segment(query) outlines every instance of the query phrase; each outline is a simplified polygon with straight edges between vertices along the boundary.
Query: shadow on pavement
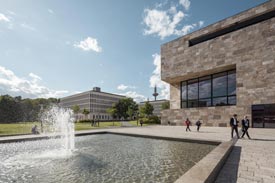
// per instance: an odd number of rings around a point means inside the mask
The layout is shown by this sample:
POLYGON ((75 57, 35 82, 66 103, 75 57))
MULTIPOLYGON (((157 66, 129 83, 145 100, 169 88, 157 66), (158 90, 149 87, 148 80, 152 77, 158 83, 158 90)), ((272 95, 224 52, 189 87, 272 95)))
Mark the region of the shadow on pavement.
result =
POLYGON ((263 139, 251 138, 251 140, 262 141, 275 141, 275 139, 263 139))
POLYGON ((241 153, 241 147, 237 146, 234 146, 228 158, 225 163, 216 179, 215 183, 236 183, 237 181, 238 175, 238 171, 240 159, 241 153))

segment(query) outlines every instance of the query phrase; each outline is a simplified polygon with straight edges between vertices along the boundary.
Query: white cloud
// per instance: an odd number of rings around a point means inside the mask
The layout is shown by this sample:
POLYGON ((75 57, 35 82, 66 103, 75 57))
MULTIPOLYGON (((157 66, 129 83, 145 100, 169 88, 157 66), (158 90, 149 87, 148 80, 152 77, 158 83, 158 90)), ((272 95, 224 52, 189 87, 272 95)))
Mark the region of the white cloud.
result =
POLYGON ((204 25, 204 21, 199 21, 198 23, 199 27, 202 27, 204 25))
POLYGON ((10 19, 6 16, 4 14, 0 13, 0 23, 1 21, 4 22, 10 22, 10 19))
POLYGON ((119 95, 124 95, 128 97, 130 97, 134 99, 134 101, 139 102, 147 100, 146 99, 146 97, 144 95, 140 94, 135 91, 128 91, 124 93, 119 93, 119 95))
POLYGON ((54 11, 52 9, 48 9, 48 11, 50 14, 54 14, 54 11))
MULTIPOLYGON (((187 25, 182 25, 182 23, 184 19, 188 15, 179 9, 184 9, 177 6, 172 6, 167 10, 159 10, 161 9, 158 9, 162 7, 158 6, 153 9, 145 9, 144 11, 145 17, 144 15, 143 22, 145 26, 146 26, 144 30, 144 35, 156 35, 163 39, 166 37, 174 35, 180 35, 180 36, 184 35, 188 33, 193 29, 199 26, 203 26, 203 21, 199 21, 199 23, 195 23, 187 25)), ((179 3, 183 6, 185 10, 188 10, 190 6, 190 1, 188 0, 180 0, 179 3)))
POLYGON ((161 80, 161 59, 160 55, 156 53, 157 54, 152 55, 154 60, 153 63, 155 66, 155 70, 153 72, 151 77, 150 78, 150 87, 154 88, 156 86, 160 89, 159 94, 159 98, 162 98, 169 99, 170 91, 169 84, 166 83, 161 80))
POLYGON ((12 11, 8 10, 7 11, 9 14, 14 16, 15 14, 16 16, 16 13, 12 11))
POLYGON ((180 4, 187 10, 189 10, 191 4, 189 0, 179 0, 179 4, 180 4))
POLYGON ((30 25, 25 23, 21 23, 20 26, 25 29, 32 31, 36 31, 36 28, 30 25))
POLYGON ((144 30, 144 34, 147 35, 156 34, 163 39, 168 36, 175 34, 176 27, 179 22, 183 19, 184 15, 184 13, 180 11, 176 13, 171 16, 167 13, 169 12, 153 9, 145 9, 145 13, 146 15, 143 21, 147 27, 148 28, 144 30))
POLYGON ((102 52, 102 48, 98 45, 97 39, 91 37, 87 37, 85 40, 78 42, 80 43, 75 43, 74 46, 75 47, 79 48, 85 51, 89 51, 102 52))
POLYGON ((63 95, 68 93, 68 91, 62 90, 58 90, 60 91, 50 89, 40 83, 42 80, 42 78, 38 76, 33 73, 30 73, 27 79, 25 78, 16 76, 11 70, 7 69, 4 67, 0 66, 0 93, 3 94, 8 94, 13 96, 17 96, 19 95, 25 98, 35 98, 40 97, 44 98, 55 97, 62 97, 63 95))
POLYGON ((118 90, 122 90, 123 91, 127 89, 134 89, 137 87, 133 86, 129 86, 122 84, 120 84, 117 88, 118 90))

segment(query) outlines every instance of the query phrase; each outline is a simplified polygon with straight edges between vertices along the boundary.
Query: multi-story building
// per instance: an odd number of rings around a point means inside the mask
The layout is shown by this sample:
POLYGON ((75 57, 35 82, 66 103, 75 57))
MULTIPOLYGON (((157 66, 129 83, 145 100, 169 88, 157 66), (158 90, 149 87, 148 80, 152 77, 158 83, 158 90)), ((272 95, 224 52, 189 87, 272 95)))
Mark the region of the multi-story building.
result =
POLYGON ((200 119, 208 126, 229 126, 229 119, 234 114, 238 114, 239 119, 246 115, 252 120, 252 127, 275 127, 275 0, 270 1, 213 24, 194 32, 162 45, 161 50, 161 79, 170 84, 170 109, 162 111, 162 124, 166 124, 169 121, 174 124, 181 124, 187 117, 193 121, 200 119))
POLYGON ((106 112, 108 108, 111 108, 113 104, 119 101, 121 99, 126 97, 124 96, 110 93, 102 92, 100 88, 98 87, 94 87, 93 90, 80 93, 62 98, 61 97, 60 104, 61 106, 65 108, 71 108, 76 105, 78 105, 80 109, 80 113, 78 115, 80 119, 88 118, 89 119, 107 120, 111 120, 112 116, 106 112), (90 113, 85 117, 82 113, 84 109, 88 110, 90 113))
MULTIPOLYGON (((153 115, 161 117, 159 116, 161 116, 162 106, 163 103, 169 102, 169 100, 156 100, 154 101, 148 101, 153 107, 154 108, 153 113, 153 115)), ((140 102, 139 104, 139 108, 140 107, 144 106, 147 101, 143 101, 145 102, 140 102)))

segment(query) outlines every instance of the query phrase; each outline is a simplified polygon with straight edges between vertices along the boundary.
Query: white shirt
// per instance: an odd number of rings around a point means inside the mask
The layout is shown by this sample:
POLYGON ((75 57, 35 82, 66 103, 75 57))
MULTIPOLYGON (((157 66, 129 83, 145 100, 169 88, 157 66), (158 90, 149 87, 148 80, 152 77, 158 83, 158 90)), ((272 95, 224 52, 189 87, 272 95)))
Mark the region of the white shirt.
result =
POLYGON ((237 122, 235 118, 233 118, 234 120, 233 125, 237 125, 237 122))

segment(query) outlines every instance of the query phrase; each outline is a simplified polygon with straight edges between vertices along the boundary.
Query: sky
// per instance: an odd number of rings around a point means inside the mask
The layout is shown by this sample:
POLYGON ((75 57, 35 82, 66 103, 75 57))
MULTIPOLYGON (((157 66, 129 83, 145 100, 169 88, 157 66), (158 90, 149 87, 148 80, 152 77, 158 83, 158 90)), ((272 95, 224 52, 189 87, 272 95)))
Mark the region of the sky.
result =
POLYGON ((125 95, 134 98, 137 102, 149 99, 153 101, 153 90, 156 85, 159 95, 157 99, 169 99, 169 85, 161 81, 160 74, 160 48, 162 44, 202 28, 267 1, 265 0, 211 0, 207 1, 197 0, 98 0, 39 0, 0 0, 0 95, 22 96, 23 98, 54 97, 59 98, 90 90, 94 87, 101 87, 101 91, 125 95))

